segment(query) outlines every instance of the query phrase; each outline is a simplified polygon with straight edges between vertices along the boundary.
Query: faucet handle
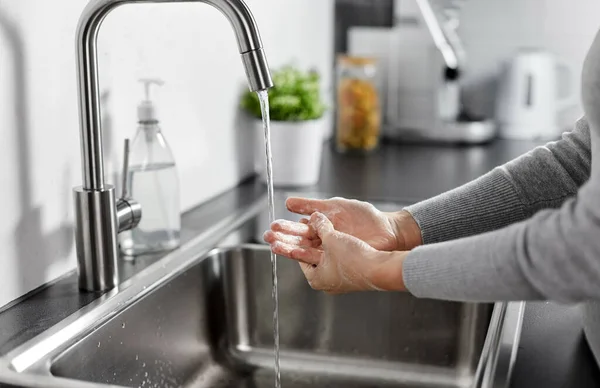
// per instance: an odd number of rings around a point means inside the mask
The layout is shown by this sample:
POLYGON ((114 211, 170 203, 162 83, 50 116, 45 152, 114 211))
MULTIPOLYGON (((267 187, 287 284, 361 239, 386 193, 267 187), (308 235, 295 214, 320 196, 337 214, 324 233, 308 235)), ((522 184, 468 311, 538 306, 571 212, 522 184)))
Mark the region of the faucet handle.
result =
POLYGON ((122 176, 122 192, 121 199, 124 199, 128 197, 128 187, 127 189, 129 170, 129 165, 130 143, 130 139, 125 137, 124 144, 124 150, 122 176))
POLYGON ((117 203, 117 214, 118 228, 119 232, 135 228, 139 223, 142 216, 142 211, 141 206, 138 202, 131 198, 129 198, 128 186, 129 180, 129 165, 130 145, 130 141, 127 137, 124 141, 124 155, 122 175, 122 194, 117 203))

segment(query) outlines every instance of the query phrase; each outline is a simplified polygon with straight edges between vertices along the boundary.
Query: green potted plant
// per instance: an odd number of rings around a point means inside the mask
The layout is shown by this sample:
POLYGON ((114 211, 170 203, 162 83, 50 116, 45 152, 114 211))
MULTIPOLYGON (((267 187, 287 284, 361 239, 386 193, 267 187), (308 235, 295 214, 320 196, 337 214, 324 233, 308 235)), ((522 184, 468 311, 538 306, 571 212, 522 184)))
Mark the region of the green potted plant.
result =
MULTIPOLYGON (((313 71, 303 71, 293 66, 285 66, 273 72, 274 87, 269 90, 269 100, 271 124, 271 145, 274 163, 273 170, 274 184, 278 186, 304 186, 317 184, 319 177, 326 121, 324 117, 327 109, 322 96, 320 75, 313 71)), ((264 132, 259 98, 255 93, 245 92, 241 99, 241 107, 252 117, 255 134, 255 152, 257 159, 257 167, 262 178, 266 183, 264 132)))

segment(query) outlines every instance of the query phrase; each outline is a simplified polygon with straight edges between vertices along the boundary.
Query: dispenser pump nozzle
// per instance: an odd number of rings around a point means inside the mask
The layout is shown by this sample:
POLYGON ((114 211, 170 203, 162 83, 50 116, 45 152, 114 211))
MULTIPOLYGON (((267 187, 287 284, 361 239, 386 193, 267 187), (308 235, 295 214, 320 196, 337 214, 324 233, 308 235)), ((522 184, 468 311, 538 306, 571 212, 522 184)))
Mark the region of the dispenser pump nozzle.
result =
POLYGON ((160 86, 164 85, 164 83, 161 79, 153 78, 143 78, 138 81, 144 85, 144 100, 139 104, 138 109, 138 120, 141 122, 157 122, 158 120, 157 108, 152 100, 151 95, 151 90, 153 85, 160 86))

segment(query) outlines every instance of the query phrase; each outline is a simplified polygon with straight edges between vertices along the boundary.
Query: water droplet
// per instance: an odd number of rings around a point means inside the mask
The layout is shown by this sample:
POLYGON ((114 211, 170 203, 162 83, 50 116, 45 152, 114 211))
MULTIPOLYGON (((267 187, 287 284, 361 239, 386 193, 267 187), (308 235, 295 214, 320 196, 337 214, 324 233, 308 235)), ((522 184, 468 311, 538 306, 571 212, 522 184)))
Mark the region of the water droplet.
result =
POLYGON ((136 354, 135 359, 136 361, 139 360, 139 355, 136 354))
POLYGON ((147 377, 148 377, 148 372, 145 372, 144 376, 147 377))
POLYGON ((122 327, 123 329, 127 326, 126 325, 125 323, 122 323, 122 327))
POLYGON ((116 376, 117 373, 115 372, 114 371, 113 376, 116 376))
POLYGON ((146 363, 144 362, 142 365, 142 367, 146 367, 146 363))
POLYGON ((120 344, 123 345, 123 341, 121 341, 120 344))
POLYGON ((101 342, 98 342, 97 347, 100 348, 101 346, 101 342))

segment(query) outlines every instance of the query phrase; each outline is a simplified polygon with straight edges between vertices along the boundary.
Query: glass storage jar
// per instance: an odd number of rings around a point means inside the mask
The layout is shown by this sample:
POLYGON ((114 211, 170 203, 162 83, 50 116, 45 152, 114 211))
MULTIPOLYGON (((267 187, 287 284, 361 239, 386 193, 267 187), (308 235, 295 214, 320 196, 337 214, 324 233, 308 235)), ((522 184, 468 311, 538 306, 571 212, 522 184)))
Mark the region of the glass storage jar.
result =
POLYGON ((336 132, 336 149, 341 152, 368 152, 376 149, 379 143, 381 128, 381 110, 376 79, 377 69, 377 62, 375 58, 348 56, 338 56, 337 67, 337 109, 336 132))

